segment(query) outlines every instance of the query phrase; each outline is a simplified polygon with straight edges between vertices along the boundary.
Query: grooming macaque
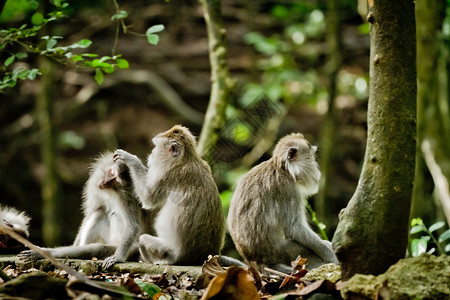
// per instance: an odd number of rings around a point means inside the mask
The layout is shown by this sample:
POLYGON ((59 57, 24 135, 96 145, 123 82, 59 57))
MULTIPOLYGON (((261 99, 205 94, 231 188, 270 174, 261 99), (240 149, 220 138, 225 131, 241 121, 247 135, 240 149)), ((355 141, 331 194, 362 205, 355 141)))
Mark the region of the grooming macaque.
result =
POLYGON ((147 262, 166 264, 201 264, 211 254, 218 254, 223 244, 224 234, 224 220, 222 212, 220 197, 208 164, 200 158, 195 149, 196 142, 194 137, 187 128, 177 125, 167 131, 156 136, 152 140, 155 146, 147 161, 147 167, 135 156, 123 150, 117 150, 114 155, 115 161, 128 167, 135 192, 144 209, 161 209, 155 221, 156 235, 145 234, 140 236, 139 241, 140 256, 147 262))
MULTIPOLYGON (((24 212, 22 212, 14 208, 0 205, 0 221, 2 225, 11 229, 17 233, 25 237, 29 237, 29 233, 28 229, 29 227, 30 217, 24 212)), ((12 253, 20 251, 24 246, 21 244, 0 229, 0 253, 12 253)))
POLYGON ((297 133, 286 136, 279 141, 270 159, 256 166, 240 180, 235 191, 230 204, 228 216, 228 225, 231 236, 240 255, 248 262, 252 261, 281 269, 295 259, 299 255, 307 259, 308 268, 314 268, 327 263, 337 263, 337 259, 334 253, 330 242, 322 240, 309 226, 305 211, 304 199, 317 193, 321 174, 315 158, 316 147, 309 144, 302 134, 297 133))
MULTIPOLYGON (((83 211, 84 217, 75 240, 72 246, 53 248, 43 248, 56 258, 72 258, 89 259, 93 257, 104 259, 103 268, 109 268, 115 263, 125 261, 130 255, 139 253, 137 243, 139 234, 146 232, 152 232, 152 223, 154 218, 152 211, 143 211, 140 204, 133 194, 128 170, 125 165, 114 164, 113 153, 105 153, 97 159, 91 167, 90 176, 83 190, 83 211)), ((28 261, 43 258, 37 253, 28 249, 19 255, 22 259, 28 261)))

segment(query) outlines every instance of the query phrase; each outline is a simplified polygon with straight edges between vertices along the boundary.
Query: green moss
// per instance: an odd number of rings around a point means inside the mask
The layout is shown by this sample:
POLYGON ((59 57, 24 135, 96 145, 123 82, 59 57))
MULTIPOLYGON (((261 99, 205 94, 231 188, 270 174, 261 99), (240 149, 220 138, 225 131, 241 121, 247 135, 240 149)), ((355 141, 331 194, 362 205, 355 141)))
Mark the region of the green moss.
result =
POLYGON ((450 295, 450 257, 445 255, 437 257, 428 254, 424 254, 418 257, 403 259, 388 269, 387 272, 378 276, 357 274, 345 283, 341 291, 341 295, 345 300, 355 294, 373 299, 378 299, 382 294, 384 298, 387 294, 392 299, 412 299, 416 298, 427 299, 449 299, 450 295))

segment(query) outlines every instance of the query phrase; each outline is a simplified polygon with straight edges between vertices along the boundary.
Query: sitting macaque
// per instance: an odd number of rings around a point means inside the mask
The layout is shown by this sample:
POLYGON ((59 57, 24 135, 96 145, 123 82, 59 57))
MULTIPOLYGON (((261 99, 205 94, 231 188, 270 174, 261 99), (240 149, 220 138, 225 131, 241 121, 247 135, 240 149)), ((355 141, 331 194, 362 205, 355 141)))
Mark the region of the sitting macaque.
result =
MULTIPOLYGON (((42 248, 56 258, 72 258, 89 259, 93 257, 104 259, 103 268, 110 268, 114 263, 123 262, 132 255, 138 255, 138 235, 147 232, 153 232, 153 211, 144 211, 139 202, 133 195, 128 170, 124 165, 114 164, 113 153, 107 152, 99 157, 91 167, 90 176, 83 189, 83 211, 84 217, 75 240, 72 246, 52 248, 42 248)), ((28 261, 39 259, 41 255, 31 250, 18 254, 23 260, 28 261)))
POLYGON ((148 158, 146 168, 137 157, 122 150, 117 150, 114 155, 115 161, 128 167, 135 192, 144 209, 155 209, 160 210, 155 222, 156 235, 145 234, 140 236, 139 241, 140 254, 144 261, 163 264, 185 264, 198 265, 203 263, 210 254, 218 254, 222 248, 224 237, 224 220, 220 197, 209 166, 205 161, 200 158, 195 149, 196 145, 195 138, 187 128, 177 125, 167 131, 156 136, 152 140, 155 146, 148 158))
POLYGON ((315 158, 316 147, 309 144, 302 134, 297 133, 286 136, 279 141, 274 150, 272 158, 254 167, 239 182, 230 203, 227 223, 231 236, 240 255, 248 262, 254 261, 259 264, 275 267, 280 270, 289 270, 290 262, 295 260, 298 255, 307 258, 308 268, 314 268, 327 263, 337 263, 337 259, 332 249, 331 243, 322 239, 310 228, 305 212, 305 198, 317 193, 321 174, 315 158))
MULTIPOLYGON (((22 212, 14 208, 0 205, 0 221, 2 225, 11 229, 24 237, 28 238, 29 234, 29 223, 31 219, 25 212, 22 212)), ((0 253, 16 253, 25 247, 0 229, 0 253)))

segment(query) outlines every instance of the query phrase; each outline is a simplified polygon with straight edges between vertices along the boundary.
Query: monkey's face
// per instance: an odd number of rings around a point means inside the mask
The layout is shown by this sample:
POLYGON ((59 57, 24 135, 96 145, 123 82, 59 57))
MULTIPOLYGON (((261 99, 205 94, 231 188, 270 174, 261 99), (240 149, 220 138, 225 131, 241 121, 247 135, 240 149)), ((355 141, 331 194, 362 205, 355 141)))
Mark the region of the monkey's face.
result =
POLYGON ((168 131, 161 133, 154 137, 152 140, 155 146, 154 150, 152 152, 153 159, 157 159, 168 163, 177 161, 182 159, 187 151, 195 151, 195 139, 187 128, 179 125, 176 125, 168 131))
POLYGON ((184 156, 185 150, 184 146, 176 140, 162 135, 164 134, 160 134, 152 139, 155 146, 151 154, 151 158, 154 163, 166 165, 171 165, 176 162, 180 160, 184 156))

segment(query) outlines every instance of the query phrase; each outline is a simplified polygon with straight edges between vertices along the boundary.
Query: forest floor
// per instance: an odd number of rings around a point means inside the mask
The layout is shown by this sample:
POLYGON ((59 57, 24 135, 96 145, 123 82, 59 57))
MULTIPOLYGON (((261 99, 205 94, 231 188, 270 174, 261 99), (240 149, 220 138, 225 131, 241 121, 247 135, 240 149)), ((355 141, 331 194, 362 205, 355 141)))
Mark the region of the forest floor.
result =
POLYGON ((71 259, 61 260, 65 265, 64 269, 55 268, 48 260, 40 260, 32 264, 25 264, 14 256, 0 256, 0 262, 3 266, 1 272, 0 297, 12 299, 45 299, 49 298, 64 299, 217 299, 316 299, 382 299, 450 299, 450 257, 425 254, 419 257, 400 260, 385 273, 378 276, 357 274, 345 283, 340 280, 340 267, 332 264, 308 271, 302 268, 306 260, 300 259, 295 262, 291 276, 265 268, 264 270, 251 266, 247 270, 240 267, 223 268, 214 257, 201 266, 167 266, 133 262, 116 264, 109 270, 102 269, 100 260, 81 260, 71 259), (75 276, 71 272, 77 270, 75 276))

